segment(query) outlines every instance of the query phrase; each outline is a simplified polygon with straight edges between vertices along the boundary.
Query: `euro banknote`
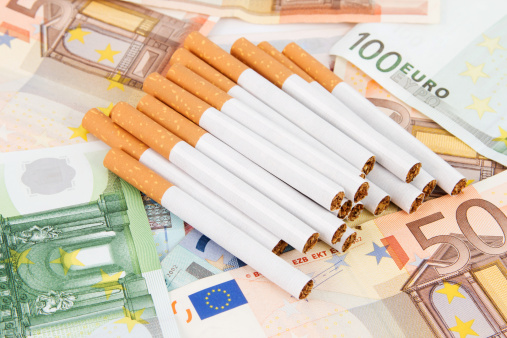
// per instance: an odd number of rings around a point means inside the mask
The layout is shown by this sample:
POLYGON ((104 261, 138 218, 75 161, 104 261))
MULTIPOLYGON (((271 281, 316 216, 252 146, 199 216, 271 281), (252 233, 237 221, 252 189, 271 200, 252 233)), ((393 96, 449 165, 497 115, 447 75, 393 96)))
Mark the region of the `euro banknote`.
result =
POLYGON ((117 1, 86 0, 53 2, 44 0, 35 2, 15 0, 8 0, 0 3, 0 128, 0 153, 81 143, 96 139, 81 126, 81 120, 85 112, 93 107, 97 107, 107 115, 117 101, 135 102, 142 94, 140 89, 145 77, 152 72, 163 72, 173 51, 177 49, 189 32, 197 30, 206 35, 214 25, 213 19, 205 15, 178 13, 177 19, 138 5, 117 1))
POLYGON ((249 1, 233 0, 229 1, 215 0, 194 0, 190 1, 176 0, 128 0, 128 1, 145 5, 182 10, 222 17, 235 17, 245 21, 260 24, 298 23, 309 22, 327 23, 332 22, 403 22, 434 23, 438 21, 440 1, 436 0, 412 0, 400 2, 344 0, 322 1, 289 1, 271 0, 249 1))
POLYGON ((442 22, 432 26, 419 26, 407 24, 393 24, 383 25, 367 24, 357 25, 332 47, 331 53, 347 60, 363 71, 394 96, 420 112, 471 147, 476 153, 507 166, 507 127, 505 107, 507 94, 504 61, 507 56, 507 4, 502 1, 481 2, 467 1, 448 1, 443 3, 442 22))
POLYGON ((315 285, 312 292, 306 300, 297 300, 268 281, 256 271, 247 266, 205 278, 170 292, 173 310, 182 336, 247 337, 271 336, 288 337, 445 337, 492 336, 501 335, 505 328, 507 276, 505 254, 507 250, 507 171, 467 187, 459 196, 445 196, 425 202, 416 213, 408 214, 402 211, 364 223, 355 244, 345 254, 339 254, 320 242, 306 255, 292 250, 281 255, 287 262, 312 277, 315 285))
POLYGON ((0 318, 0 333, 2 337, 111 336, 175 337, 177 332, 163 275, 148 220, 139 191, 104 168, 101 161, 109 148, 100 141, 82 144, 0 154, 0 280, 2 311, 0 318))

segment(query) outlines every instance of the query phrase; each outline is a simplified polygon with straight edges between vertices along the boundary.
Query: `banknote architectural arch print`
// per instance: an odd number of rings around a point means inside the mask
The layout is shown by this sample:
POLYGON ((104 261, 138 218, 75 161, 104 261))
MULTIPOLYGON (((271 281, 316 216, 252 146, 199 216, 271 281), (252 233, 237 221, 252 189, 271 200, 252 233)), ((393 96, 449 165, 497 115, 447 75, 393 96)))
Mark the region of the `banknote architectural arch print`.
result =
POLYGON ((7 218, 0 217, 0 331, 9 336, 25 336, 33 334, 35 330, 48 324, 64 323, 68 320, 84 319, 91 315, 124 312, 131 314, 144 312, 145 316, 156 317, 152 299, 140 271, 129 226, 131 221, 127 213, 128 203, 121 189, 115 192, 102 194, 97 201, 59 209, 7 218))
POLYGON ((44 22, 41 26, 42 55, 54 59, 81 70, 107 78, 118 83, 140 88, 145 77, 152 72, 163 72, 174 50, 178 48, 188 32, 199 28, 201 24, 191 21, 187 22, 172 18, 139 6, 120 1, 82 0, 67 1, 63 0, 39 0, 27 3, 32 5, 28 9, 25 1, 11 0, 7 7, 33 18, 40 9, 44 13, 44 22))
MULTIPOLYGON (((448 244, 442 244, 433 255, 422 263, 403 287, 403 291, 408 294, 416 306, 419 312, 437 336, 444 337, 455 337, 454 333, 458 333, 461 338, 467 335, 485 337, 507 337, 507 254, 491 255, 482 252, 473 245, 461 234, 452 234, 457 238, 466 243, 471 255, 467 265, 456 272, 450 274, 440 275, 434 267, 447 266, 456 261, 458 255, 456 249, 448 244)), ((480 238, 487 246, 496 247, 503 245, 504 237, 496 236, 485 236, 480 238)))

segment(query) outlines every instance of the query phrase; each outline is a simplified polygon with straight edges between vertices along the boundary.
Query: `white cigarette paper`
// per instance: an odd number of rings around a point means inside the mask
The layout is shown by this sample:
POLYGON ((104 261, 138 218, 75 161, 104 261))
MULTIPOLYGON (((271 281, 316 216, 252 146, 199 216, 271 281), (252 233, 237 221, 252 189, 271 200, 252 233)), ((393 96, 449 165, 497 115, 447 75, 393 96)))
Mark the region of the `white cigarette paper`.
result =
POLYGON ((261 273, 267 278, 298 299, 306 298, 310 291, 313 284, 310 277, 292 267, 279 257, 275 255, 243 232, 190 196, 138 162, 119 149, 112 149, 106 156, 103 163, 106 167, 142 191, 187 222, 191 224, 219 245, 261 273))

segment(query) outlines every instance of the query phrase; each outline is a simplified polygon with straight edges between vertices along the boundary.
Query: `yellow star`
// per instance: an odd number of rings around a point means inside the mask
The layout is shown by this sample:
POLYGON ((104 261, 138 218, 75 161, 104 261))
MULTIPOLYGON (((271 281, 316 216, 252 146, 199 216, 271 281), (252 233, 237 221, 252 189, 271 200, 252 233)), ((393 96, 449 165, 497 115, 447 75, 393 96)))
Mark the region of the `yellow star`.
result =
POLYGON ((206 259, 206 261, 215 267, 223 271, 226 269, 231 268, 232 268, 232 266, 224 263, 224 259, 223 254, 217 261, 213 261, 206 259))
POLYGON ((445 294, 447 297, 449 304, 451 303, 454 297, 465 298, 467 298, 459 292, 459 288, 461 287, 461 283, 453 284, 444 281, 444 286, 442 289, 435 291, 438 293, 445 294))
POLYGON ((112 109, 114 105, 112 104, 114 103, 110 103, 108 107, 98 107, 98 108, 104 115, 109 116, 112 109))
POLYGON ((92 33, 83 31, 82 32, 81 25, 78 25, 78 27, 74 29, 68 31, 70 34, 70 38, 69 36, 68 42, 75 40, 79 40, 80 42, 84 44, 84 36, 85 36, 92 33))
POLYGON ((477 45, 479 46, 483 46, 488 48, 490 54, 494 54, 492 53, 497 49, 505 50, 506 49, 499 44, 500 37, 499 37, 492 39, 483 34, 482 35, 484 39, 485 40, 477 45))
POLYGON ((470 328, 473 324, 474 320, 471 320, 465 323, 460 320, 456 315, 455 317, 457 324, 457 325, 448 329, 451 331, 458 332, 460 336, 460 338, 466 338, 467 335, 470 335, 479 336, 475 331, 470 328))
POLYGON ((113 275, 109 275, 101 269, 100 268, 101 272, 102 281, 96 284, 92 285, 92 287, 99 288, 104 288, 105 293, 106 295, 106 299, 109 299, 110 295, 111 295, 113 290, 117 289, 118 290, 123 290, 122 284, 121 286, 118 282, 118 281, 121 276, 123 272, 121 271, 113 275))
POLYGON ((64 270, 64 275, 66 275, 71 266, 75 265, 78 266, 83 266, 85 265, 76 258, 80 250, 80 249, 74 251, 70 253, 68 253, 61 248, 59 248, 60 253, 60 257, 50 262, 51 263, 62 264, 62 266, 64 270))
POLYGON ((493 141, 497 141, 500 142, 500 141, 504 142, 507 147, 507 131, 502 129, 499 125, 500 135, 501 133, 500 137, 494 138, 493 141))
POLYGON ((115 323, 126 324, 128 328, 129 333, 130 333, 136 324, 149 324, 148 322, 140 318, 145 309, 142 309, 137 311, 132 315, 130 311, 124 307, 123 307, 125 315, 125 317, 113 323, 115 323))
POLYGON ((466 185, 467 186, 468 186, 474 182, 476 180, 473 179, 469 179, 471 180, 467 180, 466 185))
POLYGON ((111 48, 110 44, 108 44, 106 48, 103 50, 94 50, 97 52, 101 55, 98 61, 96 62, 100 62, 103 60, 108 60, 112 63, 114 63, 114 55, 121 53, 121 51, 113 51, 111 48))
POLYGON ((496 113, 496 111, 492 109, 489 105, 489 100, 490 102, 491 97, 481 100, 476 97, 472 94, 472 98, 474 102, 473 104, 466 107, 464 108, 467 109, 471 109, 476 110, 479 116, 479 118, 482 118, 485 112, 489 112, 496 113))
POLYGON ((76 137, 80 137, 86 141, 87 141, 87 134, 89 133, 81 124, 80 126, 76 128, 72 127, 68 127, 72 132, 73 130, 73 135, 69 138, 71 139, 76 137))
POLYGON ((35 264, 31 260, 27 258, 28 253, 30 252, 31 248, 19 253, 13 249, 9 249, 10 251, 10 256, 12 256, 8 259, 3 260, 1 263, 11 263, 15 272, 17 270, 21 264, 35 264))
POLYGON ((474 84, 475 84, 479 77, 490 77, 482 71, 483 67, 484 67, 484 63, 480 65, 476 66, 471 65, 470 63, 466 62, 466 67, 467 65, 468 70, 464 72, 459 74, 460 75, 465 76, 469 76, 471 77, 474 84))

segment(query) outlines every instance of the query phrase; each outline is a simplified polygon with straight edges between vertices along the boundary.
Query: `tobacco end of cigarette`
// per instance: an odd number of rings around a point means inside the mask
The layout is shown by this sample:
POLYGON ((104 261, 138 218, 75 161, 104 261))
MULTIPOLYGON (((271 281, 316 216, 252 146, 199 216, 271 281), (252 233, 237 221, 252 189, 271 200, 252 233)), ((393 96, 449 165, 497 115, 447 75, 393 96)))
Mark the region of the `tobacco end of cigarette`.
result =
POLYGON ((342 219, 346 217, 350 212, 352 207, 352 202, 351 200, 347 200, 341 205, 337 216, 342 219))
POLYGON ((303 288, 299 296, 299 299, 305 299, 310 293, 313 287, 313 280, 310 280, 303 288))
POLYGON ((330 210, 333 211, 339 209, 341 205, 341 203, 344 197, 344 192, 339 192, 333 199, 331 203, 330 210))
POLYGON ((388 195, 384 197, 377 206, 374 212, 374 215, 377 216, 381 214, 386 210, 390 203, 390 199, 391 200, 389 195, 388 195))
POLYGON ((375 164, 376 160, 375 156, 371 156, 364 165, 362 169, 363 173, 366 175, 370 173, 373 168, 375 164))
POLYGON ((342 251, 343 253, 347 251, 351 246, 353 244, 357 237, 357 234, 358 233, 354 232, 346 239, 342 247, 342 251))
POLYGON ((425 198, 430 197, 428 196, 432 193, 436 186, 437 182, 436 180, 431 180, 423 189, 423 193, 425 194, 425 198))
POLYGON ((360 215, 364 208, 364 205, 362 204, 356 204, 351 210, 348 216, 348 220, 351 221, 353 221, 357 219, 360 215))
POLYGON ((419 173, 422 166, 421 163, 417 163, 410 169, 406 177, 406 183, 410 183, 419 173))
POLYGON ((458 194, 462 192, 462 191, 466 186, 467 182, 465 178, 463 178, 456 184, 451 193, 453 196, 458 194))
POLYGON ((358 202, 365 198, 368 194, 369 185, 368 182, 363 182, 357 191, 354 197, 354 202, 358 202))
POLYGON ((319 236, 319 234, 318 233, 314 233, 308 240, 305 245, 302 252, 305 253, 313 247, 317 243, 319 236))
POLYGON ((282 240, 280 240, 276 246, 272 249, 272 252, 278 256, 282 253, 283 253, 286 248, 288 245, 289 244, 282 240))
POLYGON ((346 224, 342 224, 336 231, 333 236, 331 241, 333 245, 334 244, 341 240, 341 239, 343 235, 346 231, 347 230, 347 226, 346 224))
POLYGON ((422 205, 424 198, 424 193, 421 193, 414 201, 411 206, 410 210, 409 211, 410 214, 414 212, 422 205))

